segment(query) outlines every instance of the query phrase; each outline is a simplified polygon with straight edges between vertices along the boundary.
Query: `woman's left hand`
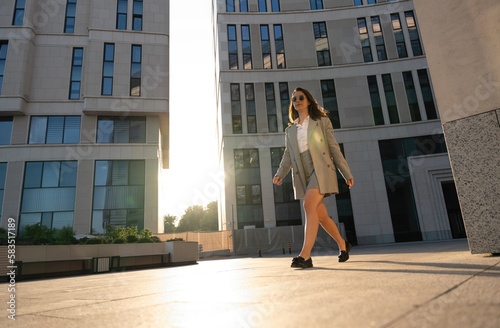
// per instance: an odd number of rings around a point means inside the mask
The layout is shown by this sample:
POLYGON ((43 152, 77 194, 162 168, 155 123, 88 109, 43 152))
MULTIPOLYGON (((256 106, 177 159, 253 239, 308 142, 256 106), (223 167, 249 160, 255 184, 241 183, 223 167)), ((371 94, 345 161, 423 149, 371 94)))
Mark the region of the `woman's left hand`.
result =
POLYGON ((353 186, 354 184, 354 180, 353 178, 351 178, 347 180, 346 179, 346 183, 349 187, 350 190, 353 186))

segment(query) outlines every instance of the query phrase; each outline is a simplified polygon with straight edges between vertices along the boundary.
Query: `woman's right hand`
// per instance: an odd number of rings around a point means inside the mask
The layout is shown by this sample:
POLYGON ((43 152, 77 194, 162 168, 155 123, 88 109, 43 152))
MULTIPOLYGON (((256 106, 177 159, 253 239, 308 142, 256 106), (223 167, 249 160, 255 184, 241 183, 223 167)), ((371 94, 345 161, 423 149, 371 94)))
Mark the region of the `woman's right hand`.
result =
POLYGON ((274 184, 278 186, 280 186, 282 183, 282 178, 278 176, 274 176, 273 180, 273 184, 274 184))

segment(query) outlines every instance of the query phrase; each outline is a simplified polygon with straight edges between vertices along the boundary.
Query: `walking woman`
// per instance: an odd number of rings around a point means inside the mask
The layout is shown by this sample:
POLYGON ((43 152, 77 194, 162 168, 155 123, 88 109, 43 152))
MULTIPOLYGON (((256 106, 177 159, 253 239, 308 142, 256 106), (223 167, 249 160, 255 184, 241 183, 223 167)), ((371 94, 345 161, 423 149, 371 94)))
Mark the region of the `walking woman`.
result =
POLYGON ((340 251, 338 262, 344 262, 348 260, 351 246, 340 234, 337 226, 328 214, 324 201, 324 197, 338 193, 338 186, 336 168, 339 170, 350 189, 354 184, 354 180, 347 163, 334 136, 333 126, 325 111, 317 102, 307 90, 299 87, 292 92, 292 99, 289 109, 289 118, 291 122, 285 131, 285 150, 279 167, 273 179, 273 183, 278 186, 282 185, 283 178, 291 171, 295 199, 302 199, 306 217, 303 247, 298 256, 292 259, 291 267, 298 268, 308 268, 313 267, 311 254, 320 224, 337 243, 340 251))

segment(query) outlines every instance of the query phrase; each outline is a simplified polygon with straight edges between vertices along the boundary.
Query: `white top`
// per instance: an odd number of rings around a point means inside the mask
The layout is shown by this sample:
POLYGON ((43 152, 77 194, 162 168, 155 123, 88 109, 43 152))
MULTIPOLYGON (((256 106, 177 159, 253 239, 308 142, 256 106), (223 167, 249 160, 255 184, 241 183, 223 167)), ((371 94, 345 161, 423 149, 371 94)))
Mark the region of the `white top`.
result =
POLYGON ((298 117, 295 121, 296 126, 297 124, 297 138, 299 150, 301 153, 307 150, 308 150, 307 129, 308 131, 309 116, 308 116, 303 120, 302 124, 298 124, 299 120, 298 117))

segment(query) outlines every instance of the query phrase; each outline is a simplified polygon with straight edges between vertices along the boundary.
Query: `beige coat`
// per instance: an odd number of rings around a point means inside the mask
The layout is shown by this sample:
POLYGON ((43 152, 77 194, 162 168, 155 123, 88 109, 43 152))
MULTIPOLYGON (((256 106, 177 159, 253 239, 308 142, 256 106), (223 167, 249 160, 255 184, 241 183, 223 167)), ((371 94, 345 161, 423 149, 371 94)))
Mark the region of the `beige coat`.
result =
MULTIPOLYGON (((345 180, 353 178, 347 163, 334 136, 334 131, 329 117, 321 117, 321 119, 315 121, 310 119, 307 132, 309 147, 321 194, 334 194, 338 193, 338 184, 336 170, 337 167, 345 180)), ((275 175, 284 178, 291 169, 292 173, 292 180, 294 191, 295 199, 300 199, 304 198, 307 184, 305 175, 301 160, 297 139, 297 126, 294 123, 285 129, 285 150, 279 167, 275 175)))

